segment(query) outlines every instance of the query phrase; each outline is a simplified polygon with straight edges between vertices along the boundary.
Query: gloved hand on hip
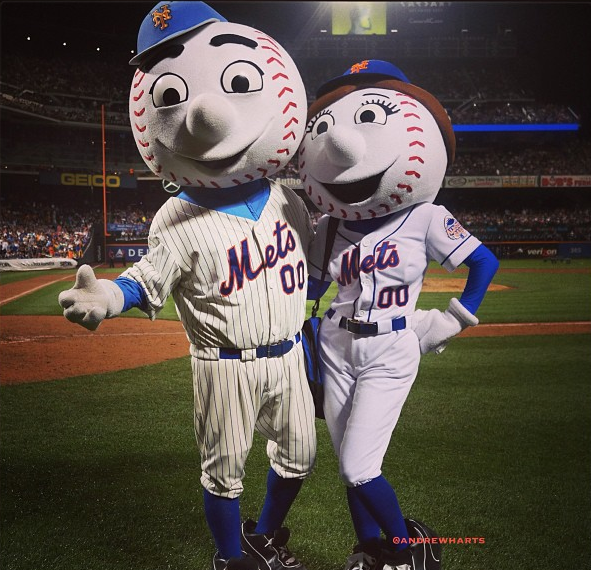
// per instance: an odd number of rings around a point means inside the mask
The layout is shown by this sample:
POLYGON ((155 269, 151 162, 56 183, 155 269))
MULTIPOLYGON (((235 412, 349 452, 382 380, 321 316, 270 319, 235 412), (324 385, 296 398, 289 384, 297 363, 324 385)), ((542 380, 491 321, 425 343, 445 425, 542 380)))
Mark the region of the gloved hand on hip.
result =
POLYGON ((441 353, 446 347, 450 339, 469 326, 474 326, 479 323, 479 319, 471 313, 461 304, 457 298, 451 298, 448 309, 443 312, 437 309, 425 310, 416 310, 412 317, 412 327, 419 339, 421 354, 425 354, 429 352, 433 351, 437 354, 441 353))

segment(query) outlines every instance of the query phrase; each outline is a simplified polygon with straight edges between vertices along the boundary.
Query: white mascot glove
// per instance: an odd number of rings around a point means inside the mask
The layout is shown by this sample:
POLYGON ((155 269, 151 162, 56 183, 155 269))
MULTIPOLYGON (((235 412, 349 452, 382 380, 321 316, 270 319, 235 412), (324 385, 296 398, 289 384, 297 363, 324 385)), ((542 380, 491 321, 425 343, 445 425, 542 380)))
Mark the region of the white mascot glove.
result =
POLYGON ((458 334, 468 326, 474 326, 479 323, 479 319, 471 313, 461 304, 457 298, 451 298, 448 309, 444 312, 437 309, 427 310, 416 310, 412 317, 412 327, 419 339, 421 355, 433 351, 437 354, 441 353, 446 347, 450 339, 458 334))
POLYGON ((119 286, 107 279, 97 279, 92 268, 88 265, 82 265, 77 271, 75 284, 73 288, 59 294, 59 305, 64 309, 63 315, 69 320, 93 331, 97 329, 101 322, 106 318, 112 318, 120 315, 124 305, 124 298, 123 293, 119 286))

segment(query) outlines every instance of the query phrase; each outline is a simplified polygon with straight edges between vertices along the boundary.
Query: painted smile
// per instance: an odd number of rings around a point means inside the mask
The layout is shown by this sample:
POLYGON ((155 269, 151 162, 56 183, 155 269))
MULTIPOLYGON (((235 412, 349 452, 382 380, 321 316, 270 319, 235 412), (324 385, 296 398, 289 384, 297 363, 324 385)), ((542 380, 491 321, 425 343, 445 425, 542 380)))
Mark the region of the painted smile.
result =
POLYGON ((238 153, 232 156, 226 158, 214 160, 198 160, 194 159, 200 166, 204 166, 210 169, 217 170, 224 170, 228 169, 237 163, 244 155, 250 147, 250 145, 238 153))
POLYGON ((382 178, 385 172, 382 172, 369 178, 346 184, 323 184, 327 191, 343 203, 352 204, 363 202, 375 194, 378 188, 382 178))
POLYGON ((237 164, 245 155, 249 150, 259 139, 253 141, 234 155, 223 158, 207 160, 208 159, 200 159, 172 150, 158 139, 155 141, 160 145, 170 154, 196 164, 200 168, 204 168, 208 170, 215 171, 229 170, 237 164))

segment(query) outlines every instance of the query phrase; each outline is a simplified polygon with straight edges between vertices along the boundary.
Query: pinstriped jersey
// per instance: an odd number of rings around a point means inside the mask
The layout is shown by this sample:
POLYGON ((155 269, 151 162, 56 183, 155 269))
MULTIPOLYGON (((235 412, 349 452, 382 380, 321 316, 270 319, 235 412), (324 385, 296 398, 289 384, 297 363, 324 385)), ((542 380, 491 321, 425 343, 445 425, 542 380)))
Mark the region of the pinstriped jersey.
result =
MULTIPOLYGON (((446 208, 428 203, 421 203, 390 215, 381 226, 365 235, 347 227, 343 221, 339 225, 325 279, 339 282, 338 293, 331 305, 340 315, 364 321, 376 321, 412 315, 423 284, 424 277, 430 261, 435 260, 451 272, 467 258, 482 242, 464 229, 446 208)), ((320 280, 326 233, 329 216, 324 216, 318 224, 317 233, 309 254, 309 274, 320 280)))
POLYGON ((168 199, 155 216, 150 229, 148 254, 121 275, 139 283, 143 289, 148 303, 146 312, 153 320, 172 293, 178 315, 192 344, 199 348, 228 347, 250 349, 291 338, 300 330, 305 317, 307 286, 306 253, 313 235, 310 219, 303 201, 290 189, 274 181, 269 181, 271 190, 266 205, 257 221, 214 210, 174 197, 168 199))

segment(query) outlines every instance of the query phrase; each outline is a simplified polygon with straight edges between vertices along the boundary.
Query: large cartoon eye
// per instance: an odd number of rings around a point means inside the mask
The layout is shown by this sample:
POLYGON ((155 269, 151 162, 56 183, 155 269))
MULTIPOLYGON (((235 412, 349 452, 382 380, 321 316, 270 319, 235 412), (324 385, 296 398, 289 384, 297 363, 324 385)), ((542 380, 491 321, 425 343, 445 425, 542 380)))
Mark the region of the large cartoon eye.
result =
POLYGON ((188 88, 185 82, 180 76, 170 73, 166 73, 157 78, 150 91, 153 101, 154 107, 169 107, 183 102, 188 99, 188 88))
POLYGON ((334 119, 330 110, 326 109, 313 118, 309 123, 307 127, 306 132, 311 134, 311 139, 314 140, 318 136, 328 131, 335 123, 334 119))
POLYGON ((263 89, 263 72, 258 66, 251 62, 245 61, 236 61, 226 67, 222 74, 221 81, 223 90, 227 93, 245 93, 259 91, 263 89))
POLYGON ((355 123, 359 124, 364 123, 386 124, 388 116, 398 111, 393 104, 383 101, 372 101, 361 104, 363 105, 356 111, 354 118, 355 123))

